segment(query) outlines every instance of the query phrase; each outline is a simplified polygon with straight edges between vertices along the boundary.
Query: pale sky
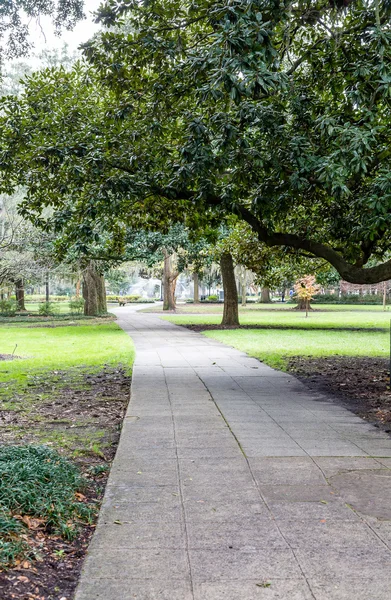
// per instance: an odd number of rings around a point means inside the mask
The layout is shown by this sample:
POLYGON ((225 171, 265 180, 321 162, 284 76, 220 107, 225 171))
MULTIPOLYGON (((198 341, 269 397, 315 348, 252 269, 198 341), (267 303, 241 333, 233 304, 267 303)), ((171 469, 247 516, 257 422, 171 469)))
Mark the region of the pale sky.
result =
POLYGON ((30 24, 31 40, 34 44, 33 52, 36 53, 44 49, 61 48, 66 42, 69 46, 70 50, 76 50, 79 45, 91 38, 94 33, 99 30, 99 26, 92 21, 91 13, 97 9, 101 3, 101 0, 85 0, 85 4, 84 11, 86 15, 86 19, 78 23, 72 31, 63 31, 61 37, 54 36, 54 30, 49 17, 41 18, 40 22, 41 28, 37 23, 33 22, 30 24))

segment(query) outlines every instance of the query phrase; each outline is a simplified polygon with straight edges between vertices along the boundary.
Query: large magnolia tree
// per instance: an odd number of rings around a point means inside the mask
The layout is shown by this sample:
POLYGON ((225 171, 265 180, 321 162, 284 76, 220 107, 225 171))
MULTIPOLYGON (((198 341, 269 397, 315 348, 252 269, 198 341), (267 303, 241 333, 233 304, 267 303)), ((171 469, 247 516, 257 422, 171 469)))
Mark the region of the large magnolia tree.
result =
POLYGON ((130 223, 133 227, 160 228, 173 221, 184 221, 189 228, 234 214, 249 224, 260 242, 272 247, 288 248, 328 261, 347 282, 371 283, 391 278, 391 261, 386 258, 390 245, 391 197, 391 110, 391 4, 383 0, 299 0, 291 3, 272 0, 227 0, 217 1, 160 0, 140 2, 114 0, 101 9, 101 21, 109 30, 85 46, 88 66, 78 65, 71 73, 53 69, 29 78, 23 98, 2 100, 0 153, 1 189, 8 191, 21 182, 29 191, 23 211, 39 224, 42 208, 52 206, 51 225, 78 240, 92 235, 96 221, 118 241, 130 223))

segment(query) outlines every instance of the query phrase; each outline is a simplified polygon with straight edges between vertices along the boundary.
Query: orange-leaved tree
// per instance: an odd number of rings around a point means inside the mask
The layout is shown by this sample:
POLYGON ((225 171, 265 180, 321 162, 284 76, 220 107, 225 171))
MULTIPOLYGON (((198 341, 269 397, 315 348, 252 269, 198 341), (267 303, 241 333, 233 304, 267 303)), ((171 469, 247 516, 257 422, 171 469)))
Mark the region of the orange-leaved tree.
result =
POLYGON ((294 286, 295 294, 298 299, 299 303, 297 308, 306 310, 306 317, 308 316, 308 312, 310 308, 310 303, 316 293, 320 290, 320 286, 316 284, 316 280, 315 276, 311 275, 307 275, 297 280, 294 286))

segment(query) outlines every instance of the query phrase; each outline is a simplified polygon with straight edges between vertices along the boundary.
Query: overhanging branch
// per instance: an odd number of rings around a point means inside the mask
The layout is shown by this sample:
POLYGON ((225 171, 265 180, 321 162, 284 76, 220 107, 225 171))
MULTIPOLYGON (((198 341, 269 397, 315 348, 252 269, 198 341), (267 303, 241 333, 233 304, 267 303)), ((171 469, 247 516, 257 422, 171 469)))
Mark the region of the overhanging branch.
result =
MULTIPOLYGON (((385 262, 374 267, 364 268, 346 261, 341 254, 327 244, 308 239, 295 234, 269 231, 255 215, 245 207, 237 205, 232 212, 241 216, 251 227, 260 241, 270 247, 279 246, 287 246, 298 250, 302 250, 326 261, 334 267, 345 281, 357 284, 372 284, 391 279, 391 260, 385 262)), ((198 196, 197 192, 189 190, 174 190, 169 188, 167 189, 153 190, 156 194, 167 198, 194 201, 198 196)), ((212 206, 224 205, 221 197, 212 194, 205 197, 205 202, 212 206)))

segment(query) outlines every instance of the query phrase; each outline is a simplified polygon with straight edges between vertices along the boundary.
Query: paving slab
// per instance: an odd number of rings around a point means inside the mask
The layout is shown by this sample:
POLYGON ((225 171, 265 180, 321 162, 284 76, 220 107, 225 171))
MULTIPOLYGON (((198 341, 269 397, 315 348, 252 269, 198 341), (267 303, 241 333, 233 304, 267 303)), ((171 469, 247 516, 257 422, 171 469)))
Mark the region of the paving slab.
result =
POLYGON ((282 579, 274 578, 270 580, 255 580, 250 583, 237 583, 233 582, 215 583, 202 583, 194 585, 194 600, 261 600, 313 600, 314 597, 306 581, 302 579, 282 579))
POLYGON ((391 597, 391 439, 323 394, 313 392, 291 375, 276 371, 244 353, 149 314, 137 314, 135 306, 116 309, 120 325, 134 340, 136 351, 130 402, 96 530, 85 562, 75 600, 381 600, 391 597))

